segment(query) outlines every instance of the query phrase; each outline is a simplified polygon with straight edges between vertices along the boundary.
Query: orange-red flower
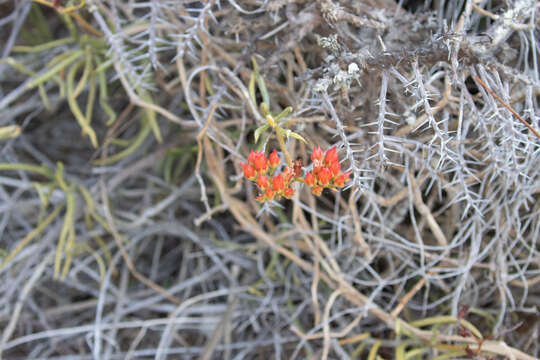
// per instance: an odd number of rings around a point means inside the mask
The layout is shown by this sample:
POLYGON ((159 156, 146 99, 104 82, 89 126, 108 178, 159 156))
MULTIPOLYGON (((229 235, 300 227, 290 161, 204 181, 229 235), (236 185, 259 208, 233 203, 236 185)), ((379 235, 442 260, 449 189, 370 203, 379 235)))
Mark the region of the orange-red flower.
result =
POLYGON ((247 164, 241 164, 243 171, 245 177, 250 180, 254 180, 256 176, 256 174, 255 170, 251 165, 247 164))
POLYGON ((336 146, 334 146, 326 152, 324 160, 325 165, 328 166, 333 165, 331 164, 338 163, 339 165, 338 153, 337 155, 337 150, 336 146))
POLYGON ((322 160, 323 156, 323 152, 321 148, 318 146, 316 147, 314 147, 313 154, 312 152, 311 158, 314 162, 322 160))
POLYGON ((274 196, 275 196, 275 192, 270 188, 267 188, 265 192, 265 196, 266 200, 273 200, 274 196))
POLYGON ((265 156, 262 152, 263 151, 255 151, 255 153, 252 149, 251 152, 248 158, 248 162, 251 163, 255 170, 262 173, 266 172, 268 168, 268 162, 265 156))
POLYGON ((316 180, 314 175, 310 172, 308 173, 307 173, 304 180, 306 185, 310 186, 311 187, 315 185, 316 180))
POLYGON ((334 185, 338 187, 343 187, 348 180, 349 177, 351 173, 351 171, 347 171, 339 176, 334 180, 334 185))
MULTIPOLYGON (((294 195, 295 189, 292 187, 295 181, 302 181, 300 178, 303 172, 303 164, 301 159, 295 160, 291 166, 285 166, 280 174, 275 174, 275 170, 280 166, 281 160, 278 154, 277 150, 273 150, 267 158, 262 151, 255 151, 251 150, 246 164, 241 164, 245 177, 256 183, 262 193, 255 199, 261 202, 272 201, 281 197, 289 199, 294 195)), ((334 189, 344 187, 349 178, 351 171, 342 173, 336 145, 325 152, 319 146, 315 146, 311 158, 313 161, 313 170, 305 174, 303 181, 306 185, 310 187, 313 194, 320 196, 325 188, 334 189)))
POLYGON ((256 197, 256 200, 260 202, 270 201, 274 199, 275 193, 271 188, 267 188, 265 192, 256 197))
POLYGON ((293 179, 294 175, 294 171, 292 168, 288 167, 286 167, 281 174, 285 183, 289 183, 293 179))
POLYGON ((272 188, 275 192, 279 192, 283 190, 285 187, 285 183, 282 175, 281 174, 277 174, 279 175, 274 176, 272 182, 272 188))
POLYGON ((269 164, 272 169, 276 168, 280 163, 281 159, 280 161, 279 155, 278 155, 276 150, 274 148, 274 151, 270 154, 268 158, 269 164))
POLYGON ((267 176, 263 175, 260 175, 257 181, 257 185, 258 185, 260 189, 264 190, 268 188, 269 186, 269 180, 267 176))
POLYGON ((290 199, 294 194, 295 190, 292 188, 288 188, 284 191, 283 195, 285 198, 290 199))
POLYGON ((333 175, 330 169, 326 167, 321 167, 317 172, 317 176, 319 181, 321 185, 328 185, 332 179, 333 177, 333 175))
POLYGON ((338 175, 340 171, 340 164, 338 160, 327 165, 334 176, 338 175))

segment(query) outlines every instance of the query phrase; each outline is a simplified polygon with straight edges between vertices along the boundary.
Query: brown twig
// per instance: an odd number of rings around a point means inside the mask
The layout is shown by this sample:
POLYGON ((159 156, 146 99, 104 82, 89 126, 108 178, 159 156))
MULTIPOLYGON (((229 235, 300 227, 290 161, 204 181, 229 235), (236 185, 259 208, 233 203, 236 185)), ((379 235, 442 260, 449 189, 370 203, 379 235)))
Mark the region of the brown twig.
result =
POLYGON ((474 80, 478 83, 496 99, 503 106, 508 110, 524 125, 538 138, 540 139, 540 133, 537 131, 518 114, 513 108, 499 97, 488 85, 477 76, 473 76, 474 80))
POLYGON ((204 125, 198 134, 196 138, 198 146, 198 151, 195 169, 195 175, 200 183, 201 187, 201 194, 202 200, 205 205, 207 209, 207 213, 211 212, 206 195, 206 191, 204 187, 204 183, 200 174, 200 169, 202 161, 203 153, 203 146, 202 141, 206 134, 207 129, 211 122, 218 105, 216 102, 211 107, 206 121, 204 125))
POLYGON ((417 184, 414 180, 414 176, 411 170, 409 173, 409 180, 411 185, 412 191, 412 200, 416 208, 421 215, 425 217, 431 230, 433 234, 440 246, 446 247, 448 243, 445 236, 435 218, 431 212, 430 208, 423 202, 422 196, 417 184))
POLYGON ((426 281, 426 278, 424 277, 417 283, 415 285, 400 301, 393 311, 391 312, 391 316, 396 317, 398 316, 404 307, 410 300, 424 285, 426 281))

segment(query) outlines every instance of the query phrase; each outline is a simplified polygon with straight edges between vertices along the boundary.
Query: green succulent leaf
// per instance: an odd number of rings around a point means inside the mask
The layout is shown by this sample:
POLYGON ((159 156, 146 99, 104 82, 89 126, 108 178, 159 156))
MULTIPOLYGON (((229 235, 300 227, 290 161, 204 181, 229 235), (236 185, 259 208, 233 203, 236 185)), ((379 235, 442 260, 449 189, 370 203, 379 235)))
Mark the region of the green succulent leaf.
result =
POLYGON ((285 136, 286 134, 287 138, 292 137, 302 141, 303 142, 307 144, 307 142, 302 136, 297 133, 290 131, 292 130, 287 129, 285 132, 285 136))
POLYGON ((249 85, 248 89, 250 98, 253 103, 255 106, 255 107, 259 106, 257 104, 255 89, 255 75, 256 74, 252 73, 250 78, 249 85))
POLYGON ((294 109, 290 106, 286 107, 281 113, 276 116, 275 119, 276 121, 280 121, 283 118, 290 114, 293 110, 294 109))
POLYGON ((8 126, 0 127, 0 140, 2 140, 14 138, 20 135, 21 131, 21 127, 17 125, 10 125, 8 126))
POLYGON ((252 60, 255 78, 264 103, 269 109, 270 105, 270 100, 269 95, 264 79, 260 74, 258 65, 255 59, 255 57, 252 57, 252 60))
POLYGON ((269 125, 270 124, 265 124, 263 125, 262 125, 255 130, 254 137, 255 143, 257 143, 259 138, 262 133, 268 129, 269 125))

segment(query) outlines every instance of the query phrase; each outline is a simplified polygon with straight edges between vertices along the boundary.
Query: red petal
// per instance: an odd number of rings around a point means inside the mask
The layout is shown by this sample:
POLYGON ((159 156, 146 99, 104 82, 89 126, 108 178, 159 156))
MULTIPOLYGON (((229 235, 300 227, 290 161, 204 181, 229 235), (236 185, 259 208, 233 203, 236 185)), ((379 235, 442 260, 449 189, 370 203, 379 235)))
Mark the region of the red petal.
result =
POLYGON ((284 192, 284 197, 287 197, 285 198, 290 199, 294 194, 295 190, 292 188, 287 188, 284 192))
POLYGON ((255 159, 255 155, 256 155, 254 151, 253 150, 252 148, 248 157, 248 163, 253 164, 255 159))
POLYGON ((250 157, 252 157, 252 162, 255 169, 256 170, 260 172, 266 172, 268 165, 267 160, 265 156, 262 152, 253 152, 253 157, 250 153, 250 157))
POLYGON ((307 173, 305 177, 305 184, 306 184, 311 187, 314 185, 315 185, 315 176, 311 173, 307 173))
POLYGON ((284 189, 285 186, 283 178, 280 173, 274 177, 272 181, 272 189, 277 192, 278 192, 284 189))
POLYGON ((265 196, 266 200, 273 200, 274 196, 275 196, 275 192, 272 189, 268 188, 265 192, 265 196))
POLYGON ((332 163, 329 166, 331 171, 334 176, 338 175, 340 171, 340 163, 337 161, 332 163))
POLYGON ((255 177, 255 172, 254 168, 251 165, 247 164, 241 164, 243 171, 245 177, 251 180, 255 177))
POLYGON ((312 161, 322 160, 323 154, 322 150, 318 145, 316 148, 315 146, 313 152, 311 156, 312 161))
POLYGON ((257 185, 263 190, 265 190, 269 185, 269 180, 267 176, 261 175, 257 181, 257 185))
POLYGON ((318 178, 321 185, 328 185, 330 182, 333 176, 331 170, 326 167, 322 167, 318 172, 318 178))
POLYGON ((348 172, 344 173, 336 178, 334 181, 334 185, 338 187, 343 187, 348 180, 349 176, 351 173, 351 171, 346 171, 348 172))
POLYGON ((329 166, 334 163, 339 162, 338 157, 336 145, 326 152, 324 161, 327 166, 329 166))

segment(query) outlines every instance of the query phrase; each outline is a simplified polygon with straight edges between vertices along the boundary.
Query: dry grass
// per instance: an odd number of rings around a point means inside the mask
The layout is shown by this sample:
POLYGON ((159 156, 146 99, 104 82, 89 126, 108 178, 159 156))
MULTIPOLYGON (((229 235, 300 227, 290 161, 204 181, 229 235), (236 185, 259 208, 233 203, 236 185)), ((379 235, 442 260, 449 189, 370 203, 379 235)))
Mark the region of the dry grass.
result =
POLYGON ((538 4, 533 1, 364 1, 123 1, 88 0, 62 3, 56 10, 46 1, 3 1, 0 71, 0 356, 6 359, 166 359, 337 358, 402 359, 495 358, 528 359, 539 358, 540 238, 540 160, 538 4), (326 192, 319 198, 299 186, 293 200, 261 206, 255 199, 258 190, 242 178, 240 165, 253 147, 279 148, 276 138, 265 133, 255 145, 253 131, 266 122, 258 108, 261 102, 269 103, 272 114, 293 107, 286 126, 308 140, 308 146, 290 137, 286 145, 292 158, 308 159, 313 145, 338 147, 344 170, 352 170, 350 186, 340 192, 326 192), (252 57, 258 62, 266 91, 248 85, 253 72, 252 57))

